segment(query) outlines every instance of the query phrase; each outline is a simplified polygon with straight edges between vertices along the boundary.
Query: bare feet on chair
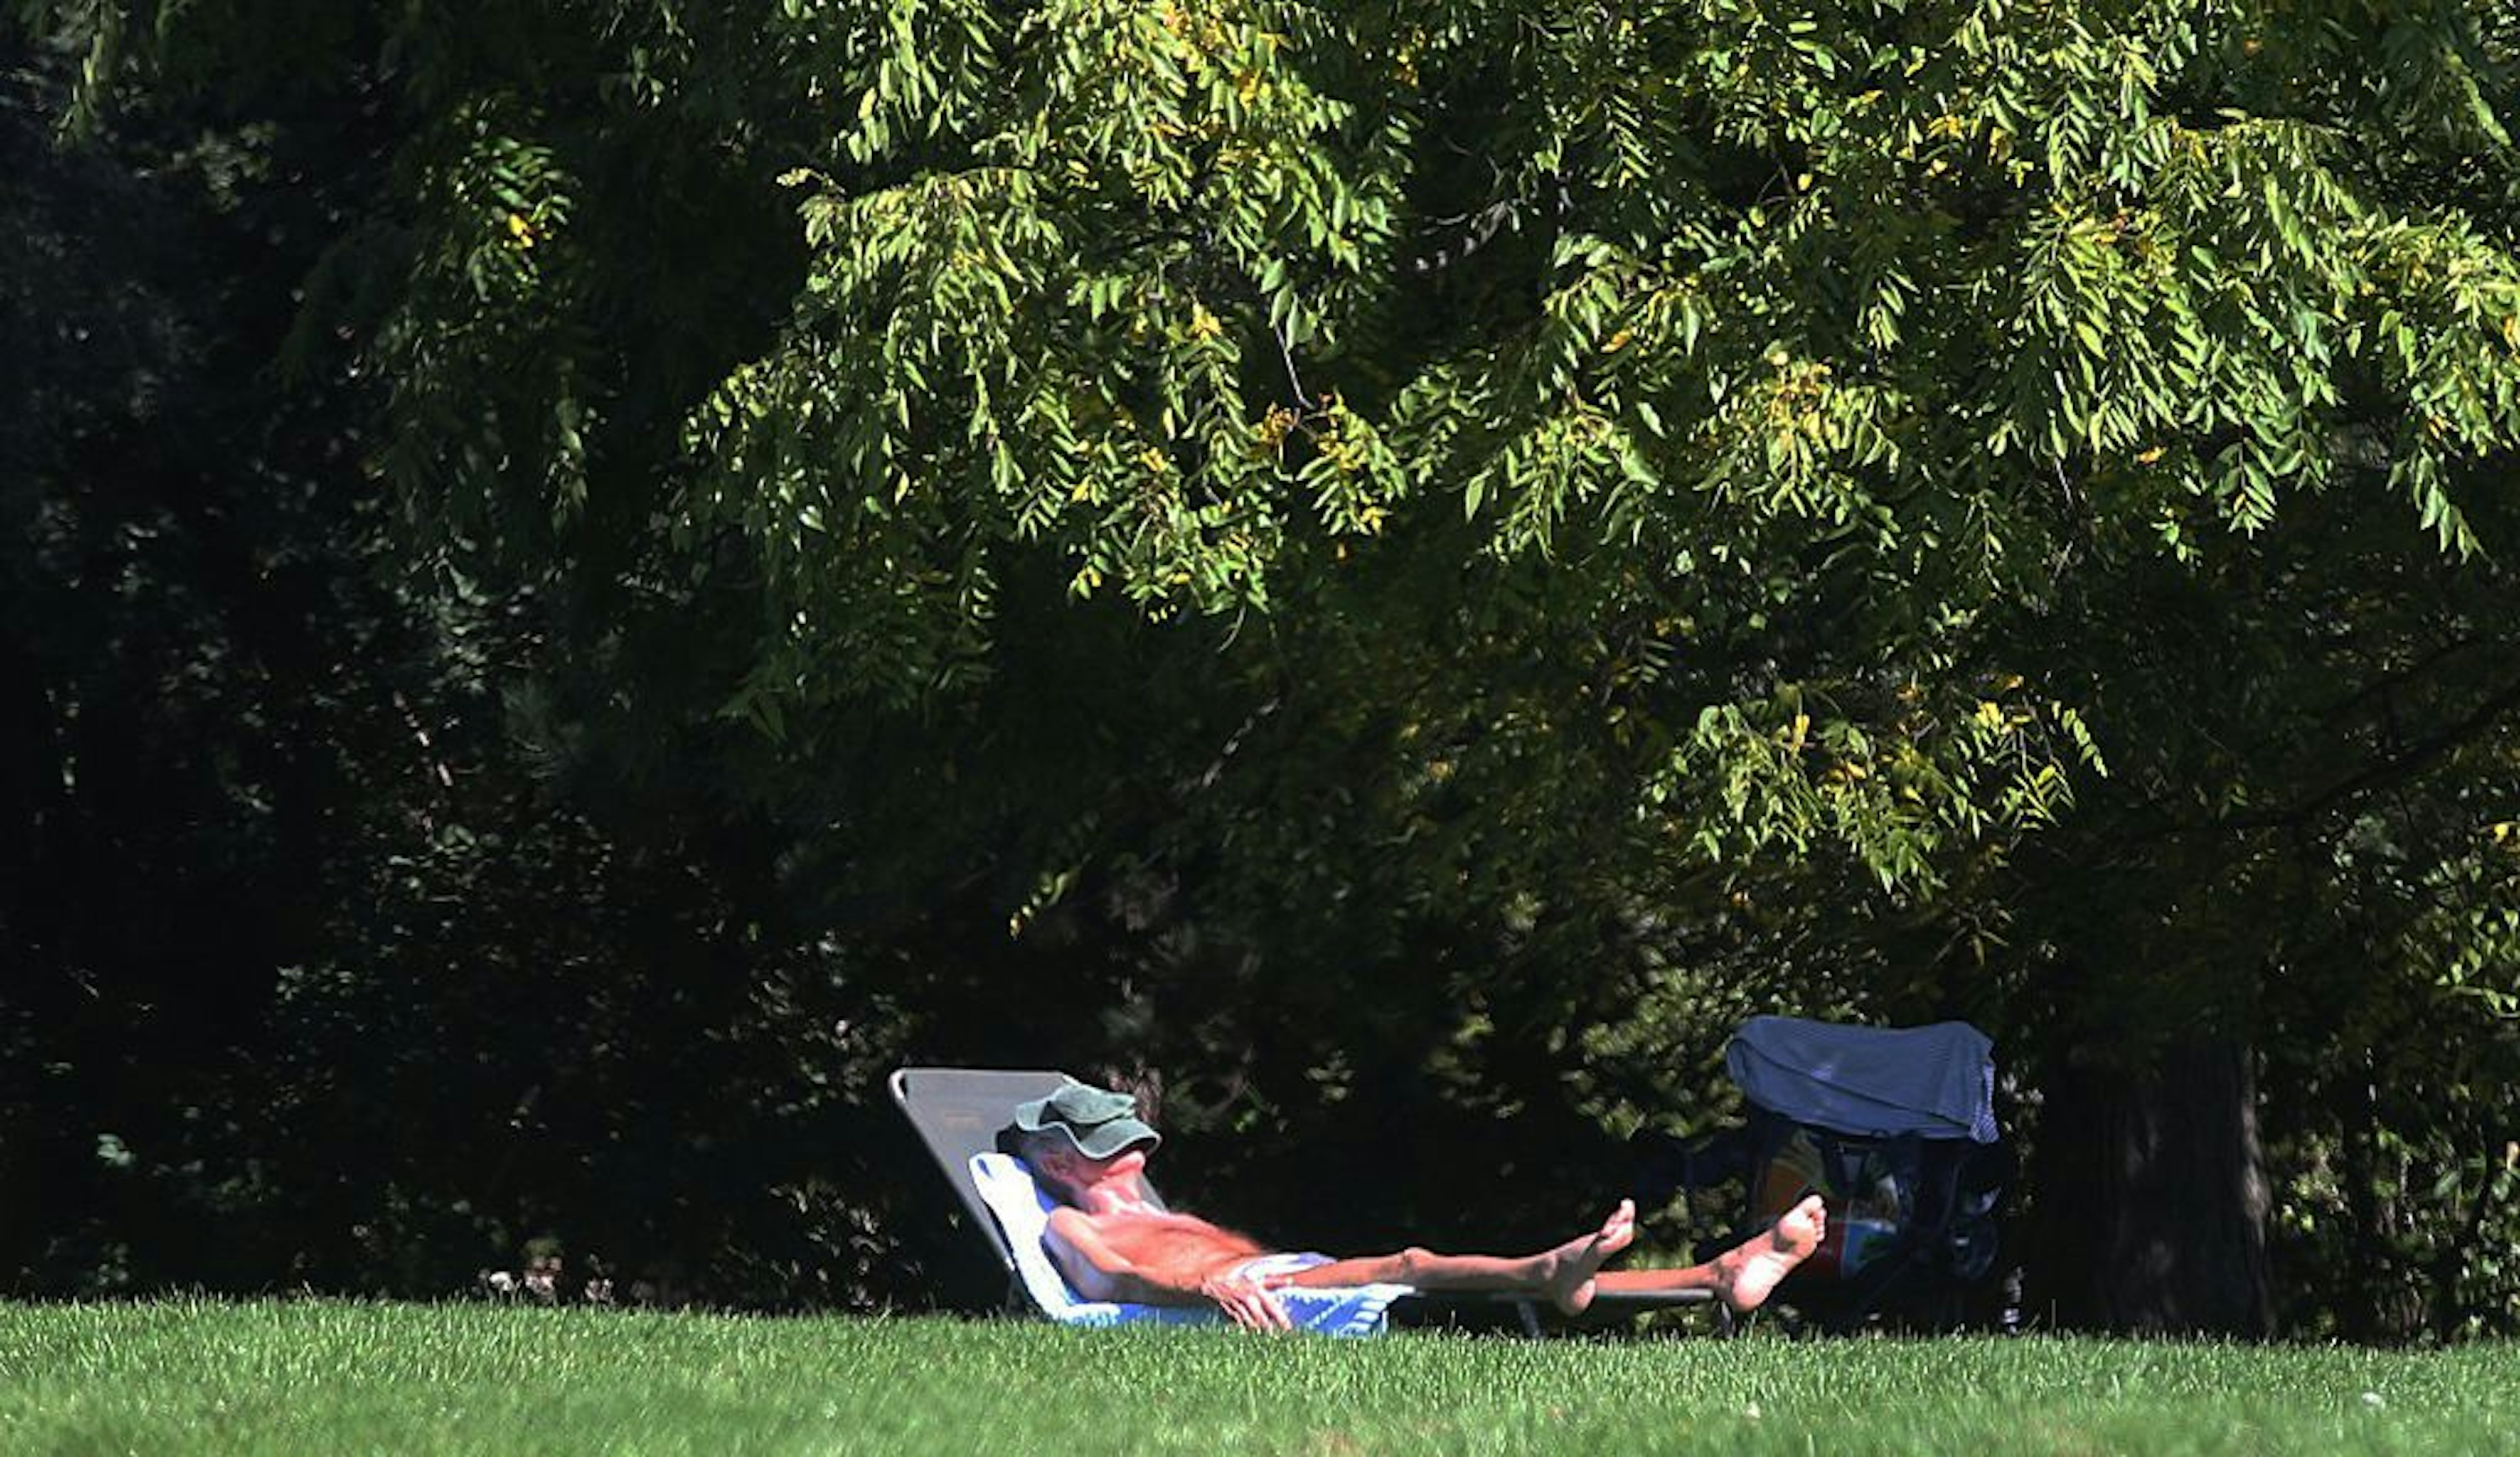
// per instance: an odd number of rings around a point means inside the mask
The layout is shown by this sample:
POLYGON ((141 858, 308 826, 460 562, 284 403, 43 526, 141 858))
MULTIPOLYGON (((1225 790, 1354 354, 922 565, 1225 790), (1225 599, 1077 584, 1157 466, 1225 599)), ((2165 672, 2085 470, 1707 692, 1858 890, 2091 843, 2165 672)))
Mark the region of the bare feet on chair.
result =
POLYGON ((1635 1237, 1635 1205, 1624 1199, 1606 1217, 1599 1229, 1569 1241, 1540 1257, 1543 1263, 1542 1282, 1550 1298, 1562 1313, 1577 1314, 1590 1305, 1596 1291, 1595 1277, 1603 1262, 1630 1245, 1635 1237))
POLYGON ((1764 1302, 1779 1281, 1818 1249, 1825 1234, 1825 1208, 1821 1197, 1811 1196, 1780 1216, 1771 1230, 1719 1256, 1714 1262, 1717 1294, 1734 1312, 1747 1312, 1764 1302))

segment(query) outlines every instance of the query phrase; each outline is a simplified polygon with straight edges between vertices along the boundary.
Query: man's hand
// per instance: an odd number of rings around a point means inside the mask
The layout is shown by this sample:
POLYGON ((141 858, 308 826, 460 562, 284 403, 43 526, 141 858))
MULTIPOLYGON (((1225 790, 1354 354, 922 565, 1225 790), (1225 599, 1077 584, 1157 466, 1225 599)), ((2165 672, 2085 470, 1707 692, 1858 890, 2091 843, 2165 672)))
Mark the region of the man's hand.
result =
POLYGON ((1208 1277, 1200 1285, 1200 1296, 1213 1301, 1235 1322, 1246 1329, 1267 1332, 1288 1332, 1294 1329, 1292 1320, 1275 1295, 1256 1281, 1228 1274, 1208 1277))

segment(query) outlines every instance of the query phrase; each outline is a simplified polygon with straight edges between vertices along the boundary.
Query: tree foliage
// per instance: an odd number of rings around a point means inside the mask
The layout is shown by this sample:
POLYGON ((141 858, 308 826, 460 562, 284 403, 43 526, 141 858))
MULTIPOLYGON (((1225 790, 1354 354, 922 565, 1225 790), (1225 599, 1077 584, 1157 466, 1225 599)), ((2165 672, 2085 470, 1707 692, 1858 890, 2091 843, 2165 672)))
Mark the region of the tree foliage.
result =
MULTIPOLYGON (((405 522, 394 551, 463 602, 542 615, 510 659, 467 669, 505 694, 518 765, 606 843, 710 842, 682 907, 753 925, 752 1005, 855 1006, 857 1067, 912 1052, 1164 1068, 1194 1129, 1336 1139, 1343 1105, 1574 1165, 1612 1132, 1712 1098, 1704 1062, 1743 1010, 1974 1017, 2003 1035, 2056 1192, 2142 1116, 2067 1107, 2167 1082, 2193 1037, 2240 1048, 2276 1188, 2230 1166, 2234 1239, 2270 1237, 2306 1330, 2388 1283, 2471 1292, 2371 1335, 2510 1324, 2515 1279, 2466 1254, 2513 1220, 2508 1080, 2520 1009, 2520 777, 2506 596, 2520 376, 2513 12, 2498 4, 1858 1, 1807 4, 888 3, 248 6, 21 2, 27 32, 85 54, 69 123, 158 114, 297 139, 330 191, 281 361, 357 420, 357 472, 405 522), (1016 994, 1037 1024, 991 1027, 1016 994)), ((2055 1297, 2078 1319, 2252 1328, 2265 1292, 2184 1316, 2136 1294, 2055 1297)), ((1439 1214, 1479 1181, 1431 1154, 1410 1172, 1439 1214)), ((2131 1213, 2104 1238, 2139 1254, 2178 1231, 2131 1213)), ((1266 1167, 1267 1137, 1209 1156, 1219 1178, 1266 1167)), ((2049 1230, 2049 1268, 2071 1272, 2100 1235, 2049 1230)), ((599 905, 644 881, 559 872, 599 905)))

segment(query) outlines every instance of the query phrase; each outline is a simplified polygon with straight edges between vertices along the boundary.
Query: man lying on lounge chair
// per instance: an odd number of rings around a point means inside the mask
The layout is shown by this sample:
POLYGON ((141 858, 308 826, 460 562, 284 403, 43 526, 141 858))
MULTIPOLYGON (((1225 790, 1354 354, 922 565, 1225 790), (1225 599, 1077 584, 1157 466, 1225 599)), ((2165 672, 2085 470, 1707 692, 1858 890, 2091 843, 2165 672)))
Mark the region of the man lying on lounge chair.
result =
POLYGON ((1282 1287, 1348 1287, 1388 1281, 1427 1291, 1500 1292, 1547 1298, 1567 1314, 1585 1310, 1598 1291, 1711 1291, 1736 1312, 1755 1308, 1821 1242, 1825 1224, 1822 1200, 1810 1197, 1778 1218, 1771 1230, 1708 1262, 1684 1268, 1603 1272, 1600 1265, 1631 1243, 1636 1232, 1634 1204, 1624 1200, 1598 1227, 1546 1251, 1526 1255, 1444 1254, 1418 1248, 1364 1258, 1273 1252, 1248 1237, 1197 1217, 1164 1210, 1149 1201, 1141 1175, 1160 1137, 1138 1114, 1132 1095, 1070 1082, 1052 1095, 1020 1104, 1001 1142, 1061 1205, 1049 1217, 1046 1245, 1069 1284, 1088 1298, 1175 1305, 1215 1304, 1240 1326, 1261 1331, 1288 1331, 1293 1325, 1273 1292, 1282 1287))

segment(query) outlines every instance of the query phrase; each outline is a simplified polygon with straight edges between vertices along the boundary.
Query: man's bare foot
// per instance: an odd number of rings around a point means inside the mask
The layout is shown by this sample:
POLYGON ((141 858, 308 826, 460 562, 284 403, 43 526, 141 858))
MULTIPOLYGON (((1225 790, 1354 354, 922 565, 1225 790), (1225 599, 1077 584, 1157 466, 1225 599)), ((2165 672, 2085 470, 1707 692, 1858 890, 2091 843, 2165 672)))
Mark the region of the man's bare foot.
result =
POLYGON ((1635 1205, 1624 1199, 1606 1217, 1599 1229, 1569 1241, 1540 1257, 1543 1263, 1542 1282, 1547 1294, 1559 1310, 1568 1314, 1579 1313, 1591 1304, 1596 1289, 1595 1277, 1604 1261, 1630 1245, 1635 1237, 1635 1205))
POLYGON ((1753 1309, 1765 1301, 1780 1280, 1818 1249, 1825 1234, 1825 1211, 1822 1200, 1815 1194, 1780 1215, 1771 1230, 1719 1256, 1714 1262, 1717 1295, 1736 1313, 1753 1309))

